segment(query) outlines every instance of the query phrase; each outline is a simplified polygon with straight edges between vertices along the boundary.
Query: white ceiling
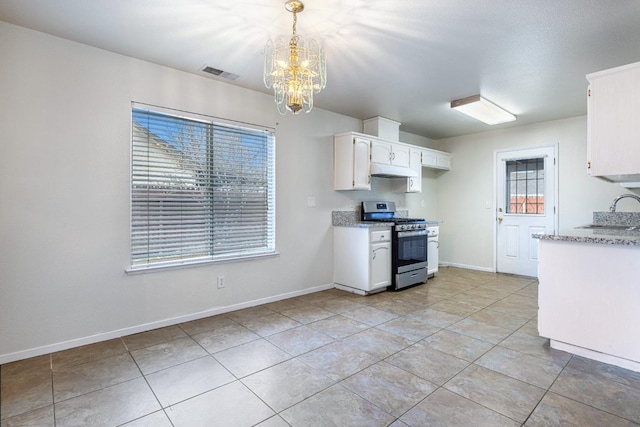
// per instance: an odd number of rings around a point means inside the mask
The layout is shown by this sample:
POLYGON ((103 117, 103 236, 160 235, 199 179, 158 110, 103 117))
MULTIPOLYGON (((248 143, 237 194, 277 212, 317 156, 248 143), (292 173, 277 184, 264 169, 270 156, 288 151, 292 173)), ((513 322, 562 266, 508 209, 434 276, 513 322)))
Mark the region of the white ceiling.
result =
MULTIPOLYGON (((450 101, 479 93, 518 116, 518 121, 496 127, 508 127, 586 114, 586 74, 617 66, 640 61, 640 0, 305 0, 305 10, 298 17, 298 34, 321 39, 326 52, 328 73, 327 88, 315 96, 315 106, 361 119, 382 116, 402 123, 402 130, 435 139, 484 131, 492 128, 449 109, 450 101)), ((230 84, 268 93, 262 82, 262 48, 269 37, 291 34, 292 15, 286 11, 283 0, 0 0, 0 20, 126 55, 198 74, 204 64, 241 76, 230 84)))

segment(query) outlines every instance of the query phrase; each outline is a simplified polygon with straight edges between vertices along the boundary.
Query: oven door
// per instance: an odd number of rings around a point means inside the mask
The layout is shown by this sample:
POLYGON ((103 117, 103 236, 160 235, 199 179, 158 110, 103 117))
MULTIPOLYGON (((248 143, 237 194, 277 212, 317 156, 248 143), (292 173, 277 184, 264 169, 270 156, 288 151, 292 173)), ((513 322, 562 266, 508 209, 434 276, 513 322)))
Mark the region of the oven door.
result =
POLYGON ((393 257, 393 269, 396 274, 427 267, 427 240, 428 238, 426 229, 419 231, 401 231, 394 234, 394 245, 395 253, 393 257))

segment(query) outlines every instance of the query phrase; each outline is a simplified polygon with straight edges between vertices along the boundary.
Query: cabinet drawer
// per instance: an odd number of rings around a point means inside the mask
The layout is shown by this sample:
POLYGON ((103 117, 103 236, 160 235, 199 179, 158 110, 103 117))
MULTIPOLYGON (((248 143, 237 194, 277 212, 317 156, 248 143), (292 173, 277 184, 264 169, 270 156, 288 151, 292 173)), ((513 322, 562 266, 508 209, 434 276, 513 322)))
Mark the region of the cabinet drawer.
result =
POLYGON ((381 230, 379 231, 371 231, 371 243, 390 241, 391 237, 391 233, 390 230, 381 230))

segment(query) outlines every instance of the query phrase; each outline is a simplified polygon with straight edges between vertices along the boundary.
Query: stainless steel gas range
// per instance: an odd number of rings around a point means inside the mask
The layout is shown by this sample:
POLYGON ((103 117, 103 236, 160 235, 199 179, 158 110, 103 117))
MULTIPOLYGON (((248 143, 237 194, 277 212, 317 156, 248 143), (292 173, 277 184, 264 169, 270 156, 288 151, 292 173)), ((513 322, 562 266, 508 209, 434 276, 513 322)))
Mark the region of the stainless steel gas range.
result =
POLYGON ((392 284, 387 290, 400 290, 408 287, 426 282, 428 261, 427 254, 427 245, 428 237, 426 220, 417 218, 402 218, 396 216, 395 202, 362 202, 361 221, 376 221, 393 223, 392 230, 392 271, 392 284))

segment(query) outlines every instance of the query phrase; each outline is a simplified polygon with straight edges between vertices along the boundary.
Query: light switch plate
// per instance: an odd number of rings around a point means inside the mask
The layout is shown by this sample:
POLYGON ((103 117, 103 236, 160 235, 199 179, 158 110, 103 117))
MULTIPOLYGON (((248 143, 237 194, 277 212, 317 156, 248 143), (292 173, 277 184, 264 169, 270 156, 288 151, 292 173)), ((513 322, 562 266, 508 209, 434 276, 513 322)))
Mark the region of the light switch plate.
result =
POLYGON ((308 196, 307 201, 307 206, 310 207, 316 207, 316 198, 313 196, 308 196))

